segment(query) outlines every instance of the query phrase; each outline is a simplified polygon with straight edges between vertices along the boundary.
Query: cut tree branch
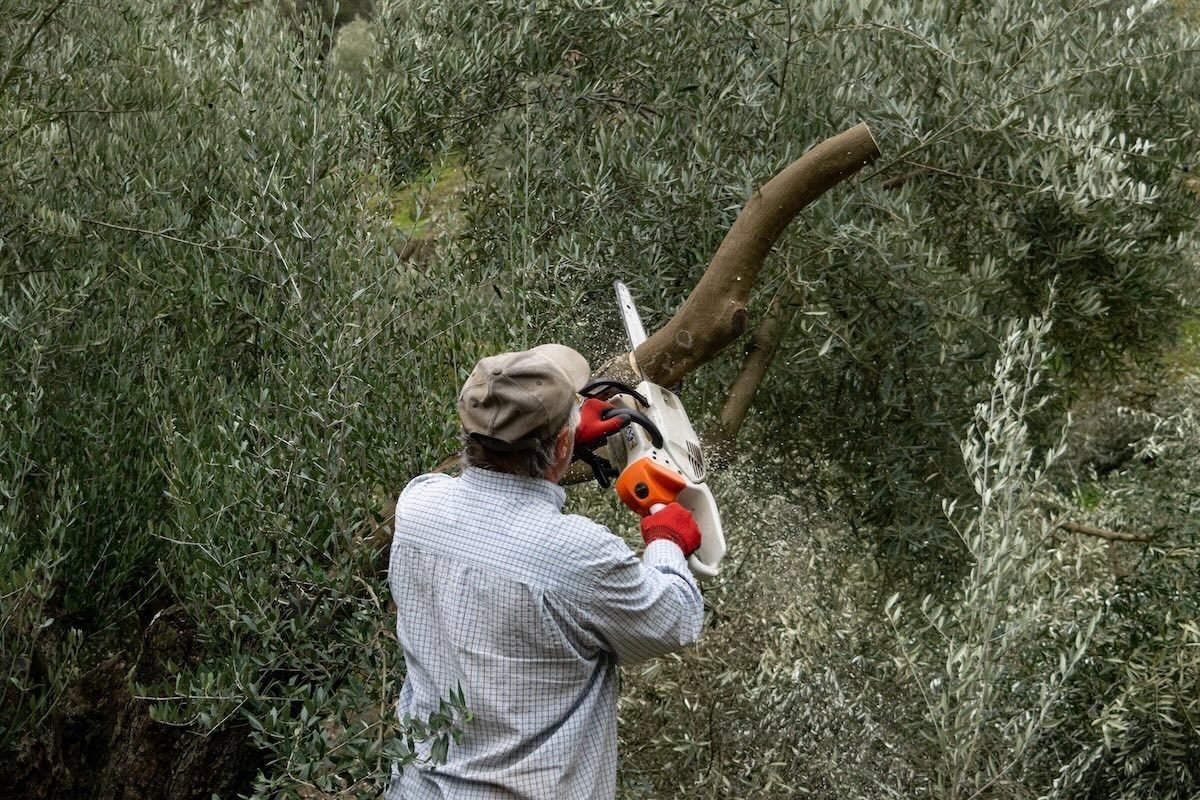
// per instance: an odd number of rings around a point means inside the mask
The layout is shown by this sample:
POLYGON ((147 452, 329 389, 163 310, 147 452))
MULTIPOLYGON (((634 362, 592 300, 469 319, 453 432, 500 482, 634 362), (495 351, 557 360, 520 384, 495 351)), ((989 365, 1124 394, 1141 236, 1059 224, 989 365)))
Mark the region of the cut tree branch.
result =
MULTIPOLYGON (((711 359, 743 333, 749 321, 745 303, 772 246, 797 214, 820 196, 879 157, 879 148, 866 124, 862 123, 818 144, 753 193, 738 216, 694 289, 673 317, 636 350, 633 358, 642 377, 668 387, 678 383, 683 377, 711 359)), ((745 419, 757 388, 770 364, 790 312, 775 303, 755 335, 743 367, 722 412, 721 427, 733 440, 745 419)), ((627 354, 611 360, 597 371, 597 376, 636 381, 627 354)), ((576 463, 561 482, 565 484, 584 482, 592 476, 586 465, 576 463)), ((458 457, 452 455, 437 466, 438 472, 452 469, 458 457)))
MULTIPOLYGON (((744 332, 748 322, 746 304, 755 281, 773 245, 797 214, 834 186, 852 176, 881 155, 878 146, 867 125, 863 123, 819 143, 760 188, 748 200, 694 289, 674 316, 632 353, 611 360, 597 371, 597 376, 634 380, 631 360, 644 378, 669 387, 711 359, 744 332)), ((791 314, 776 301, 756 332, 742 369, 721 412, 721 428, 733 438, 742 425, 791 314)), ((378 567, 386 571, 386 540, 390 533, 395 500, 383 509, 383 518, 371 537, 377 549, 382 549, 378 567)), ((591 480, 591 470, 581 463, 575 463, 560 482, 566 486, 591 480)), ((443 459, 435 471, 452 470, 459 460, 457 454, 443 459)))
POLYGON ((748 320, 746 305, 749 294, 772 246, 795 216, 829 189, 862 169, 881 155, 876 142, 865 123, 823 141, 770 180, 749 198, 696 286, 674 316, 635 351, 634 359, 642 376, 667 387, 677 384, 684 376, 710 360, 745 331, 748 320))

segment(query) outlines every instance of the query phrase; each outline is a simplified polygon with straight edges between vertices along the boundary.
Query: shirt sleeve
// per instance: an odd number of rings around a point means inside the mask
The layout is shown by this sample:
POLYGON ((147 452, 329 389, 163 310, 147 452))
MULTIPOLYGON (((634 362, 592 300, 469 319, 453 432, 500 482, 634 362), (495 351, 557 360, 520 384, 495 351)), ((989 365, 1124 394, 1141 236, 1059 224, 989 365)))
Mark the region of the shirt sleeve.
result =
POLYGON ((416 477, 411 480, 400 493, 397 504, 403 503, 411 494, 418 491, 424 486, 431 486, 446 480, 452 480, 452 476, 442 473, 427 473, 416 477))
POLYGON ((635 664, 680 649, 696 641, 701 631, 703 620, 703 599, 680 548, 669 541, 655 541, 648 546, 642 560, 638 559, 618 537, 608 533, 605 546, 591 560, 592 581, 584 605, 584 626, 600 639, 621 665, 635 664))

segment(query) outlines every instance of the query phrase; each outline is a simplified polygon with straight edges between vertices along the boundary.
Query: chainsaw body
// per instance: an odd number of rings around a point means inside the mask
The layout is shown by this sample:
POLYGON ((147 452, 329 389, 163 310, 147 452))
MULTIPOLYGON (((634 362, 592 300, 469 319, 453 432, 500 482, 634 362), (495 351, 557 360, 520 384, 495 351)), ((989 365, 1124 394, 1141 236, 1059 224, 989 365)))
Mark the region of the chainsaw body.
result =
MULTIPOLYGON (((614 477, 617 494, 628 507, 644 517, 672 502, 678 502, 690 511, 701 533, 701 545, 688 559, 689 568, 698 579, 717 576, 726 548, 720 518, 714 498, 705 483, 705 463, 699 439, 680 400, 674 393, 651 381, 642 380, 635 388, 614 380, 601 379, 580 390, 586 395, 606 399, 615 406, 609 413, 627 418, 630 423, 607 439, 608 460, 584 449, 577 455, 587 460, 601 486, 607 486, 609 478, 614 477)), ((615 287, 620 311, 632 352, 647 338, 629 289, 618 280, 615 287)))
POLYGON ((661 446, 657 446, 650 431, 641 425, 631 424, 609 438, 608 446, 611 459, 620 472, 614 487, 622 501, 633 510, 644 516, 671 502, 679 502, 692 514, 701 532, 701 546, 689 558, 689 567, 697 578, 715 577, 727 549, 715 500, 705 482, 705 463, 699 440, 678 397, 673 393, 649 381, 643 381, 636 387, 638 395, 649 402, 645 405, 629 394, 616 395, 611 400, 612 404, 629 408, 650 420, 661 434, 661 446))

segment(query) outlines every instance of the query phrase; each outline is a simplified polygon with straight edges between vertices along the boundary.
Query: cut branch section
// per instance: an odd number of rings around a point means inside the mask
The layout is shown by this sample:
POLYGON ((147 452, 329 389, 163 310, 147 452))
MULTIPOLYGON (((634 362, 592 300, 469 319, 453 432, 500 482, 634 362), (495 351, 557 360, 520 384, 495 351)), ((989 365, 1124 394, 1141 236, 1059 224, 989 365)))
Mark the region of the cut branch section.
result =
POLYGON ((854 174, 881 155, 866 124, 861 124, 822 142, 783 170, 749 198, 697 285, 674 316, 635 351, 635 361, 645 378, 669 387, 711 359, 745 331, 748 319, 746 305, 750 292, 772 246, 797 214, 829 189, 854 174))

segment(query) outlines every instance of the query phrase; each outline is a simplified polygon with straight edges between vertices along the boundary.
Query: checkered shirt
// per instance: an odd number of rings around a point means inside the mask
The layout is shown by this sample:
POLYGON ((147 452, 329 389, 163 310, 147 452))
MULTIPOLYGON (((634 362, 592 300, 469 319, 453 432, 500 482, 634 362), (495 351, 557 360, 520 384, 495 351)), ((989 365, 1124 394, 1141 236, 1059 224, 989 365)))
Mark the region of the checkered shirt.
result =
POLYGON ((617 755, 617 665, 634 664, 684 647, 698 639, 704 604, 679 547, 668 541, 651 542, 640 561, 610 530, 581 516, 562 514, 565 491, 551 482, 470 468, 460 477, 425 475, 414 479, 402 493, 397 507, 388 581, 397 606, 397 633, 407 667, 398 712, 424 720, 460 685, 473 718, 465 727, 462 745, 452 745, 445 765, 428 763, 430 743, 417 744, 418 759, 393 778, 385 800, 534 798, 548 800, 611 800, 615 794, 617 755))

